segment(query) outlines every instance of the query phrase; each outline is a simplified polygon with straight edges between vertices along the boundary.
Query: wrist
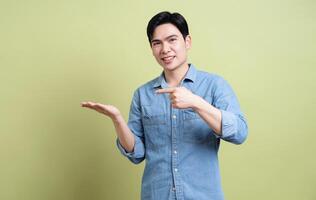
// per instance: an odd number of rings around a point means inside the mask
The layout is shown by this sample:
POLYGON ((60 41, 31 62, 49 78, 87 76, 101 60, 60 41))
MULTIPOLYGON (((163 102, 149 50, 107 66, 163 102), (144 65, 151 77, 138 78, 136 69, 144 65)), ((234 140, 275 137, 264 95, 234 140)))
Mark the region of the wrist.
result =
POLYGON ((114 123, 120 123, 121 121, 125 121, 124 120, 123 116, 119 113, 118 113, 114 115, 113 115, 110 117, 114 123))
POLYGON ((197 95, 194 95, 194 100, 191 107, 192 107, 192 109, 196 111, 202 108, 202 107, 204 100, 204 99, 197 95))

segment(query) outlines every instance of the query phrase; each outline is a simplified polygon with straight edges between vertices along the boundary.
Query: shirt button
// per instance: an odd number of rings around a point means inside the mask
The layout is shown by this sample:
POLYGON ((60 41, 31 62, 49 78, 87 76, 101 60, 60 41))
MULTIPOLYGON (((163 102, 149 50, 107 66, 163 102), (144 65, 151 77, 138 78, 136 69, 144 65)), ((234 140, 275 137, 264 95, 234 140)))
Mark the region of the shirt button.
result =
POLYGON ((171 189, 174 191, 177 189, 174 187, 171 189))
POLYGON ((176 168, 173 170, 176 172, 179 170, 176 168))
POLYGON ((175 119, 176 119, 176 115, 173 115, 172 118, 175 119))
POLYGON ((174 154, 177 154, 177 151, 174 151, 174 154))

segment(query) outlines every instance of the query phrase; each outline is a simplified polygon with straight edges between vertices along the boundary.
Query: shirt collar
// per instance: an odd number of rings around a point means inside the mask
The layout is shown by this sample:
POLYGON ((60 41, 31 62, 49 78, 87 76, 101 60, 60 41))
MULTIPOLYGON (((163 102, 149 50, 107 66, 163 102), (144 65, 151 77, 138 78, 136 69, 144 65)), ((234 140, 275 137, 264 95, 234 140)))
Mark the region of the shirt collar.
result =
MULTIPOLYGON (((188 80, 194 82, 195 82, 196 76, 197 71, 194 65, 190 63, 189 66, 189 68, 184 78, 181 83, 184 81, 188 80)), ((166 87, 167 85, 167 84, 164 77, 164 72, 161 73, 161 74, 156 80, 153 84, 154 89, 155 88, 161 86, 163 89, 165 85, 166 87)))

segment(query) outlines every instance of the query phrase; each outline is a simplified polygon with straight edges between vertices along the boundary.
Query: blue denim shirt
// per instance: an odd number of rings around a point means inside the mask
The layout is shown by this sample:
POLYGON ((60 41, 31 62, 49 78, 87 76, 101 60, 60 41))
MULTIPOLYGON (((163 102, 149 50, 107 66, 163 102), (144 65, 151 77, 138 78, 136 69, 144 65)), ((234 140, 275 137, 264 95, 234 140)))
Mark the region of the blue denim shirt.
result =
POLYGON ((184 109, 178 109, 172 108, 169 99, 168 94, 155 94, 156 89, 168 87, 163 74, 138 88, 134 93, 130 109, 128 125, 135 137, 135 144, 133 152, 127 153, 117 139, 116 142, 120 152, 124 155, 132 162, 136 164, 142 162, 145 158, 146 162, 142 181, 141 200, 168 200, 175 196, 177 200, 220 200, 224 199, 221 185, 220 173, 218 159, 218 151, 221 139, 236 144, 240 144, 246 139, 248 130, 246 121, 243 114, 240 109, 238 101, 232 89, 224 79, 217 75, 197 70, 191 63, 190 67, 180 85, 185 87, 195 94, 205 99, 206 101, 220 110, 222 114, 222 133, 219 137, 196 112, 192 108, 184 109))

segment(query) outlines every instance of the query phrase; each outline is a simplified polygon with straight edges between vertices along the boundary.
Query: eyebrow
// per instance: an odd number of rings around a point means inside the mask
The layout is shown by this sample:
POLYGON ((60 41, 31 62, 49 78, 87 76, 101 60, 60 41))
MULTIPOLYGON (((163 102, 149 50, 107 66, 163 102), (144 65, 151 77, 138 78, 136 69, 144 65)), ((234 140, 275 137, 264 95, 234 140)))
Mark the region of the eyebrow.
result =
MULTIPOLYGON (((164 37, 164 40, 168 39, 172 37, 177 37, 179 36, 174 34, 169 36, 168 35, 165 39, 164 37)), ((150 43, 162 41, 158 39, 154 39, 150 41, 152 42, 150 43)))

